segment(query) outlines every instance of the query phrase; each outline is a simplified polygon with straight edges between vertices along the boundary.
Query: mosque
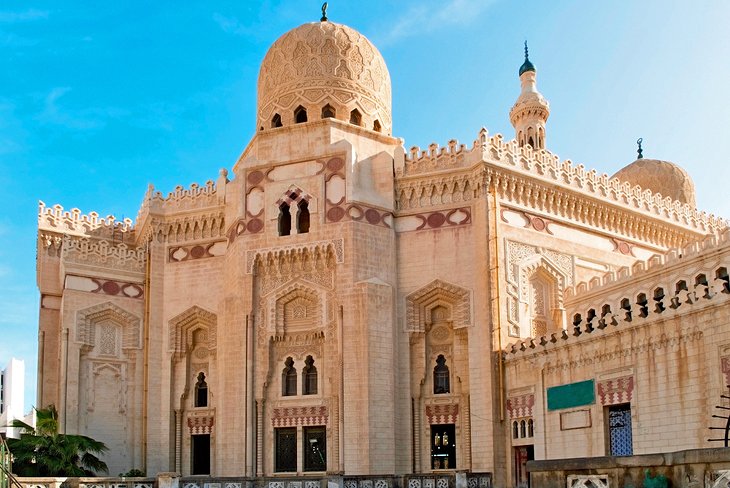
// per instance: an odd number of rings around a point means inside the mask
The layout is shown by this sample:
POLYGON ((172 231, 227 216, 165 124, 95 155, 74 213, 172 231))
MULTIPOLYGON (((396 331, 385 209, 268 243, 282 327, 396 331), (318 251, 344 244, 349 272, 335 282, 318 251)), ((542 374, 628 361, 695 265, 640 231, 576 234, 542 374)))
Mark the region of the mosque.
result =
POLYGON ((537 89, 537 71, 527 54, 519 70, 520 94, 509 113, 514 139, 478 130, 472 143, 405 149, 403 140, 392 134, 391 83, 387 65, 375 45, 355 30, 324 17, 297 27, 276 39, 260 65, 255 133, 230 172, 222 168, 214 180, 163 194, 149 186, 135 222, 39 204, 37 278, 40 291, 38 405, 56 404, 63 432, 85 434, 107 443, 110 474, 137 468, 148 473, 177 472, 190 488, 217 481, 229 488, 242 488, 241 480, 261 480, 272 488, 314 488, 335 482, 347 488, 420 488, 529 486, 529 471, 560 471, 560 460, 577 458, 605 460, 720 447, 709 427, 725 425, 712 417, 730 381, 730 234, 727 221, 696 210, 693 182, 676 163, 639 158, 611 177, 558 158, 547 150, 549 103, 537 89))

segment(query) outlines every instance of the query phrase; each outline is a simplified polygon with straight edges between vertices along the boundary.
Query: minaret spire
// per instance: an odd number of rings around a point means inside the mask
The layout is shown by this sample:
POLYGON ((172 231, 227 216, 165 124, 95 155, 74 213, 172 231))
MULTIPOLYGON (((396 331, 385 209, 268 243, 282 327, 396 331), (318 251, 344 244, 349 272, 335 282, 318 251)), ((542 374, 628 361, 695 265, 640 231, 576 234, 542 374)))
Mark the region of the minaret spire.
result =
POLYGON ((545 125, 549 115, 549 104, 536 88, 536 70, 529 58, 528 42, 524 41, 524 61, 519 70, 519 75, 521 83, 521 92, 515 104, 510 111, 510 120, 516 132, 516 138, 520 146, 530 145, 534 149, 545 149, 545 125))

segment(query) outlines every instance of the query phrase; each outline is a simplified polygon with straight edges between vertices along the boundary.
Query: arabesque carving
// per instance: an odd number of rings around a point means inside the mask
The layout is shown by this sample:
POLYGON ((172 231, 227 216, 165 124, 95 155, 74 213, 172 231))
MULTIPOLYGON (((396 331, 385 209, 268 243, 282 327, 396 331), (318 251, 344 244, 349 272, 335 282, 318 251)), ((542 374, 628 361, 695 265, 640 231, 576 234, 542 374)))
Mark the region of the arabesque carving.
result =
POLYGON ((372 43, 362 35, 349 27, 331 22, 317 22, 302 25, 284 34, 271 46, 261 65, 258 83, 258 113, 257 128, 270 129, 273 115, 279 113, 285 126, 293 123, 293 115, 295 107, 302 105, 309 110, 309 118, 319 118, 322 107, 329 104, 336 109, 336 117, 342 120, 349 120, 351 110, 356 109, 361 112, 364 126, 371 128, 377 119, 384 133, 390 134, 392 122, 391 113, 391 83, 387 67, 381 55, 372 43))
POLYGON ((121 345, 123 349, 141 349, 141 319, 133 314, 110 302, 106 302, 81 310, 77 311, 76 341, 88 347, 94 347, 96 343, 96 337, 98 325, 107 322, 111 322, 121 327, 122 331, 122 343, 121 345))

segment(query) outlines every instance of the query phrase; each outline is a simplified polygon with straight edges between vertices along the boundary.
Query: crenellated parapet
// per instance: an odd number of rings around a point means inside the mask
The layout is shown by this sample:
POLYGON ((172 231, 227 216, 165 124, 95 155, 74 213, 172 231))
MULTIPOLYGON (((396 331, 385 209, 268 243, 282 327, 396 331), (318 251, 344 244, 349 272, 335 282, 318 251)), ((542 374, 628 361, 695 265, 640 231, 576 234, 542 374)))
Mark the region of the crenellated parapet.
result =
POLYGON ((430 144, 427 150, 422 150, 417 146, 412 147, 409 154, 406 154, 404 167, 396 172, 396 176, 410 176, 447 170, 453 170, 459 168, 467 168, 476 163, 480 160, 481 153, 474 150, 478 148, 478 141, 474 141, 474 145, 468 148, 463 144, 459 144, 457 140, 451 139, 446 147, 440 147, 435 143, 430 144))
POLYGON ((136 225, 139 242, 147 241, 153 236, 166 239, 170 242, 180 242, 221 236, 224 218, 225 186, 228 181, 227 170, 221 169, 216 183, 209 179, 203 186, 194 183, 187 188, 179 186, 165 196, 152 185, 149 185, 136 219, 136 225))
POLYGON ((719 236, 709 236, 688 246, 680 251, 674 250, 664 255, 655 255, 645 262, 637 262, 632 268, 624 268, 566 290, 566 306, 569 325, 567 329, 545 336, 525 339, 507 347, 507 358, 511 359, 579 342, 618 330, 640 326, 698 311, 707 307, 726 306, 730 299, 730 230, 726 230, 719 236))
POLYGON ((586 168, 583 164, 575 165, 569 160, 562 161, 555 155, 545 150, 534 150, 528 146, 519 146, 516 140, 504 141, 501 135, 489 136, 483 128, 471 146, 460 145, 452 140, 445 149, 432 144, 427 152, 415 147, 404 158, 403 167, 396 170, 396 196, 398 209, 408 209, 447 203, 450 199, 449 195, 433 200, 423 195, 459 192, 464 185, 448 185, 455 178, 467 179, 471 188, 488 186, 496 189, 501 197, 518 204, 589 225, 636 236, 656 234, 655 240, 682 245, 698 234, 716 234, 729 226, 727 221, 663 196, 586 168), (651 217, 651 221, 636 218, 636 213, 651 217), (483 163, 483 171, 473 171, 479 163, 483 163), (678 232, 687 235, 671 236, 678 232), (459 168, 465 171, 455 173, 459 168))
POLYGON ((43 234, 61 234, 81 236, 88 236, 100 238, 121 240, 131 239, 130 235, 135 231, 131 219, 126 218, 120 221, 113 216, 101 217, 95 211, 84 215, 77 207, 66 212, 60 204, 49 207, 43 202, 39 200, 38 221, 38 230, 43 234))
POLYGON ((157 190, 150 184, 146 192, 137 216, 137 224, 142 223, 149 214, 170 213, 202 209, 223 204, 226 190, 221 191, 219 187, 227 182, 227 170, 221 168, 217 182, 209 179, 203 186, 193 183, 187 188, 179 185, 165 196, 162 192, 157 190))

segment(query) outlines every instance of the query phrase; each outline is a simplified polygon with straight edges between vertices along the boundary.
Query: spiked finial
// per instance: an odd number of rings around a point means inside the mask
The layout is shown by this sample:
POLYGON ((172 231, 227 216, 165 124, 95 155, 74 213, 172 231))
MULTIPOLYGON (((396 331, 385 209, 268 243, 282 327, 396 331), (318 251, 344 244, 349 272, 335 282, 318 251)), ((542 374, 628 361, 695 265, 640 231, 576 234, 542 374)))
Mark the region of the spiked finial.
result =
POLYGON ((328 4, 327 2, 324 2, 321 8, 322 14, 322 16, 320 20, 321 22, 325 22, 328 21, 326 10, 327 10, 328 4))
POLYGON ((525 56, 525 60, 519 70, 519 76, 520 76, 524 73, 530 71, 535 72, 535 68, 534 66, 530 61, 528 55, 528 47, 526 39, 524 45, 525 56))
POLYGON ((643 157, 642 146, 643 138, 639 138, 637 141, 638 149, 638 158, 636 159, 642 159, 643 157))

